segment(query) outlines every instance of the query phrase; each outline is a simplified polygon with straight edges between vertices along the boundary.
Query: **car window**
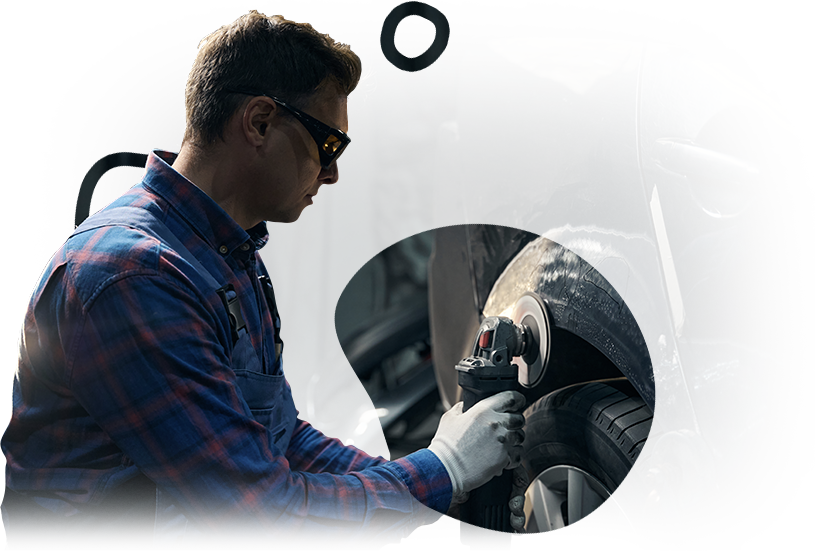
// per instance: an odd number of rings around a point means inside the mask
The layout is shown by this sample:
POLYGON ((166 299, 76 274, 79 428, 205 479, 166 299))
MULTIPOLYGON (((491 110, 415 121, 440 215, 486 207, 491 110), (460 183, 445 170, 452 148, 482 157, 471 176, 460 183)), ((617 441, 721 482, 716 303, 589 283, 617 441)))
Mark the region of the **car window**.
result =
POLYGON ((748 17, 759 19, 780 19, 790 21, 815 21, 815 0, 776 0, 751 2, 747 0, 720 0, 720 13, 725 16, 748 17))

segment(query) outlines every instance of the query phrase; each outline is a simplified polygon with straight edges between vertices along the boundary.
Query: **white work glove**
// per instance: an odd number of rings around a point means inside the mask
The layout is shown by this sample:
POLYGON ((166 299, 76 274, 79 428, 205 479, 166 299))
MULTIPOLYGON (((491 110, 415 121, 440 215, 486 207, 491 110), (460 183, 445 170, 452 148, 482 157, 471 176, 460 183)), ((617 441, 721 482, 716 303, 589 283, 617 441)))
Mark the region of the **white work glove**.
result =
POLYGON ((463 403, 459 402, 442 416, 436 434, 428 447, 440 460, 447 470, 452 482, 454 503, 463 502, 471 490, 479 487, 501 473, 504 469, 517 467, 520 463, 524 435, 522 430, 525 420, 521 413, 515 413, 525 405, 524 395, 514 391, 505 391, 479 401, 466 412, 462 412, 463 403))
POLYGON ((522 466, 514 468, 513 475, 513 484, 509 502, 510 518, 510 525, 517 533, 523 533, 526 522, 526 518, 524 510, 525 500, 525 493, 529 485, 529 478, 525 468, 522 466))

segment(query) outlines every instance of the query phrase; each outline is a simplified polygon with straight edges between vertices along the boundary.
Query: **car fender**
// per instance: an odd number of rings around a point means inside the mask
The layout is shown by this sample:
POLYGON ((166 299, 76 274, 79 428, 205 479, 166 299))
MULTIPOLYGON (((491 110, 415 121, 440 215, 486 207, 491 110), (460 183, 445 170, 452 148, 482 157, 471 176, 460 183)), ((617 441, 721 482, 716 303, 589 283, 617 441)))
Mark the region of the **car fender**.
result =
POLYGON ((496 282, 484 307, 484 316, 507 315, 522 292, 532 293, 541 299, 547 310, 553 330, 550 346, 550 362, 539 385, 547 392, 566 385, 622 375, 628 379, 653 411, 655 400, 655 386, 650 355, 638 323, 622 295, 601 272, 602 267, 612 271, 627 295, 640 295, 644 291, 623 251, 607 241, 603 242, 588 233, 560 230, 531 242, 516 256, 496 282), (584 351, 575 350, 589 344, 611 362, 618 372, 609 371, 602 361, 591 361, 584 351), (571 249, 549 237, 569 238, 571 249))

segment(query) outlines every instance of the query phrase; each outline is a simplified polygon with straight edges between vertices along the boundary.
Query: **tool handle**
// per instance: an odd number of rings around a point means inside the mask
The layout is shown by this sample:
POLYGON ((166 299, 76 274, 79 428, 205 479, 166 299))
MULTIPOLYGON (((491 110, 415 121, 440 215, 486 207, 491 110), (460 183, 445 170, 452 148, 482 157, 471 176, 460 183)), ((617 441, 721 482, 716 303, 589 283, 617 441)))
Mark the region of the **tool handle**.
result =
POLYGON ((460 508, 460 514, 461 520, 470 524, 493 530, 505 532, 513 532, 510 522, 509 502, 512 490, 512 471, 505 470, 502 474, 494 478, 482 486, 471 492, 469 498, 460 508))
MULTIPOLYGON (((460 506, 460 520, 487 529, 506 532, 513 532, 510 522, 509 502, 512 490, 512 472, 506 470, 501 474, 475 490, 471 491, 468 500, 460 506)), ((488 397, 505 390, 512 390, 516 388, 516 379, 484 379, 459 372, 459 383, 462 389, 463 412, 467 410, 482 399, 488 397)))
POLYGON ((461 397, 463 404, 463 411, 467 411, 474 405, 483 399, 507 390, 518 390, 517 375, 517 366, 513 365, 510 373, 500 377, 494 376, 484 376, 477 373, 467 372, 459 372, 459 385, 462 390, 461 397))
POLYGON ((467 411, 474 405, 484 398, 485 398, 491 395, 491 392, 480 391, 470 388, 462 388, 462 393, 461 398, 463 402, 463 412, 467 411))

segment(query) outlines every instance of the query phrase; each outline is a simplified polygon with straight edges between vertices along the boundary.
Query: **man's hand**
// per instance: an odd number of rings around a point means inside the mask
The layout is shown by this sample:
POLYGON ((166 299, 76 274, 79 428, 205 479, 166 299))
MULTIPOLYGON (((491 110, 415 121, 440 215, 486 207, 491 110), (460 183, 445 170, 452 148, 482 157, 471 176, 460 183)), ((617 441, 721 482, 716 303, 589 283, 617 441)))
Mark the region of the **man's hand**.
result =
MULTIPOLYGON (((524 495, 529 485, 529 476, 523 467, 516 467, 512 472, 512 492, 509 497, 509 523, 516 532, 522 532, 526 523, 526 516, 524 513, 524 495)), ((466 502, 470 497, 469 492, 453 498, 453 502, 442 521, 458 525, 461 521, 461 504, 466 502)))
POLYGON ((525 406, 525 400, 522 394, 514 391, 505 391, 482 400, 463 413, 463 403, 459 402, 442 416, 437 432, 428 448, 438 457, 449 473, 453 486, 453 501, 460 502, 466 498, 465 494, 487 482, 507 468, 513 469, 519 465, 522 451, 524 416, 518 412, 525 406))

